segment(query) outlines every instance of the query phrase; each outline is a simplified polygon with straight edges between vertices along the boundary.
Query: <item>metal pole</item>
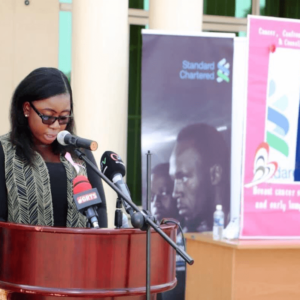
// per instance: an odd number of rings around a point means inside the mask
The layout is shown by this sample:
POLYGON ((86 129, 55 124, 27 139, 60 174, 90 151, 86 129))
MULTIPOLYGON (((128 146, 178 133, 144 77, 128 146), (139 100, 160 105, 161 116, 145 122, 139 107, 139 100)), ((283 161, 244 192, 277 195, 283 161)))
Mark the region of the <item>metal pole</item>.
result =
MULTIPOLYGON (((147 225, 147 233, 146 238, 147 236, 146 247, 146 290, 147 300, 150 300, 151 296, 150 294, 151 284, 151 226, 147 225)), ((148 212, 150 216, 151 214, 151 154, 149 150, 147 154, 147 194, 146 205, 146 209, 148 212)))
POLYGON ((150 215, 151 213, 151 155, 152 155, 149 150, 147 154, 147 193, 146 208, 148 211, 150 215))

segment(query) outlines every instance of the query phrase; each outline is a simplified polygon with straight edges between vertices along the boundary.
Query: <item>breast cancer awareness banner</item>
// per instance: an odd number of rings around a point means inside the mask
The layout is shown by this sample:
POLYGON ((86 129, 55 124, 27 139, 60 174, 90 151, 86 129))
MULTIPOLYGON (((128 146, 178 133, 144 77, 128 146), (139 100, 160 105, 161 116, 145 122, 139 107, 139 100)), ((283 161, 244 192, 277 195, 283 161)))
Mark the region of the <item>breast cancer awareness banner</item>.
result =
POLYGON ((296 20, 250 16, 248 20, 249 55, 248 64, 247 107, 246 112, 243 174, 241 238, 300 238, 300 185, 299 178, 300 148, 298 144, 299 136, 299 108, 300 86, 300 22, 296 20))

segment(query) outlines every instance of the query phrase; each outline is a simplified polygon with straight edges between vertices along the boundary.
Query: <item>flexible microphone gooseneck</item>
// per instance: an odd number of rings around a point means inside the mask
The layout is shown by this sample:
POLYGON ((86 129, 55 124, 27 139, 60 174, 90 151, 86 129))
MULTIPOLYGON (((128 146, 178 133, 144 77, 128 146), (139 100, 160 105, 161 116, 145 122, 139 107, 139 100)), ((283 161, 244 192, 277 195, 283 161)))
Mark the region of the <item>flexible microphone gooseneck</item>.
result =
POLYGON ((69 145, 71 145, 75 147, 87 149, 94 151, 97 150, 98 146, 98 143, 95 141, 90 140, 82 138, 79 137, 71 134, 68 131, 64 130, 65 131, 60 131, 57 136, 57 139, 58 143, 64 146, 69 145))
POLYGON ((80 175, 75 177, 73 181, 73 196, 77 209, 87 217, 91 224, 93 228, 99 228, 97 208, 97 204, 103 203, 96 188, 92 188, 92 187, 87 177, 80 175))

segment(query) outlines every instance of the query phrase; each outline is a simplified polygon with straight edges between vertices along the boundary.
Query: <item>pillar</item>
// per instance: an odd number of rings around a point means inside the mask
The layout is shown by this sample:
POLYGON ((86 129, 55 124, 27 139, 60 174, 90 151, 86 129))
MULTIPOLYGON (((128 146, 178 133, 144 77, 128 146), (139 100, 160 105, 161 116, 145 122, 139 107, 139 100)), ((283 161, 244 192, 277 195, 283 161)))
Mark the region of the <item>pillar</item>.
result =
MULTIPOLYGON (((73 0, 72 9, 72 63, 71 82, 74 94, 75 118, 78 135, 98 142, 99 147, 94 156, 99 167, 100 159, 105 151, 110 150, 119 154, 126 164, 128 97, 128 47, 129 43, 128 6, 128 0, 73 0)), ((109 228, 113 227, 114 221, 114 214, 117 195, 107 184, 103 183, 105 190, 108 212, 109 228)))

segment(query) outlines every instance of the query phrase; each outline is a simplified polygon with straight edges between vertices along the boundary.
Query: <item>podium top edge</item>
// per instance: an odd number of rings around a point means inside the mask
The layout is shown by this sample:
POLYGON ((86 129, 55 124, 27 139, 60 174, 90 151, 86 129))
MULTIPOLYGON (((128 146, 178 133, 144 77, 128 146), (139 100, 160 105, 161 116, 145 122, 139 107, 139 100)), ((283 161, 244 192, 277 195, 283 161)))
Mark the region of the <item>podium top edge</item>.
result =
MULTIPOLYGON (((5 229, 18 230, 22 231, 35 232, 39 232, 59 234, 77 234, 100 235, 118 235, 141 234, 145 234, 146 232, 139 229, 131 228, 123 228, 119 229, 111 228, 102 228, 98 229, 90 228, 77 228, 55 227, 35 225, 27 225, 5 222, 0 222, 0 230, 5 229)), ((164 231, 172 230, 177 229, 177 225, 173 224, 166 225, 164 224, 159 227, 164 231)), ((156 233, 155 229, 151 229, 151 231, 156 233)))

